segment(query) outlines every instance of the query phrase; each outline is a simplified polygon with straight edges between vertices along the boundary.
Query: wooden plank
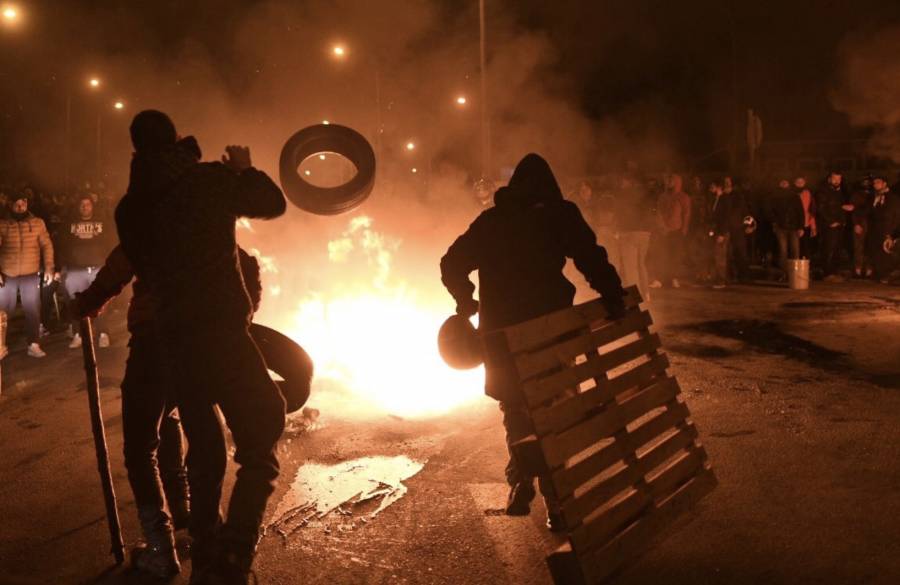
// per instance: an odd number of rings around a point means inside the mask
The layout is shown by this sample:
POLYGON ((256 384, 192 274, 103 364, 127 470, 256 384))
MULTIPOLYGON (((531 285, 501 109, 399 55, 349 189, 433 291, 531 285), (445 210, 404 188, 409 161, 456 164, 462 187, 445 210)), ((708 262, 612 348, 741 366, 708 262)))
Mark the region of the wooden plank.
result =
POLYGON ((610 437, 629 423, 651 410, 664 405, 673 399, 678 393, 678 386, 673 378, 666 378, 643 391, 620 406, 615 404, 581 423, 559 434, 549 435, 540 439, 543 452, 548 465, 552 469, 562 465, 567 459, 576 455, 600 440, 610 437))
POLYGON ((567 525, 570 529, 578 525, 585 519, 626 489, 634 487, 638 480, 642 478, 644 474, 643 470, 638 466, 624 466, 620 471, 592 487, 588 491, 576 498, 570 498, 562 503, 561 510, 567 525))
POLYGON ((686 452, 684 456, 671 463, 670 465, 648 482, 649 491, 655 499, 659 500, 669 496, 681 484, 685 482, 702 469, 706 459, 705 451, 699 445, 686 452))
POLYGON ((669 429, 677 426, 685 420, 690 414, 686 404, 679 402, 673 401, 666 405, 668 409, 629 433, 626 440, 627 445, 622 448, 631 451, 635 451, 669 429))
POLYGON ((645 331, 650 321, 649 314, 636 312, 626 317, 617 328, 608 328, 565 341, 534 353, 517 355, 515 360, 520 379, 524 380, 523 391, 531 404, 536 405, 551 399, 563 389, 573 388, 585 381, 598 378, 605 378, 609 369, 608 364, 592 358, 597 355, 596 348, 630 334, 645 331), (576 357, 583 354, 588 354, 588 360, 579 364, 574 364, 576 357), (531 378, 535 373, 543 373, 541 377, 531 378), (545 373, 554 368, 558 369, 550 373, 545 373))
POLYGON ((679 452, 695 445, 695 440, 698 435, 695 425, 690 424, 681 429, 676 433, 659 444, 654 446, 651 450, 641 455, 638 459, 638 466, 642 475, 648 474, 674 456, 679 452))
POLYGON ((696 506, 698 502, 712 491, 717 485, 716 478, 707 467, 648 515, 641 518, 613 540, 601 548, 579 555, 583 573, 589 583, 600 583, 612 577, 665 537, 678 519, 696 506))
MULTIPOLYGON (((524 381, 561 365, 568 365, 579 356, 591 352, 597 348, 615 341, 627 335, 645 331, 650 318, 646 312, 633 312, 621 320, 603 328, 545 348, 535 352, 516 354, 515 361, 520 380, 524 381)), ((614 359, 610 358, 603 362, 607 364, 606 369, 611 369, 629 360, 614 359)), ((613 355, 618 349, 601 355, 601 359, 613 355)), ((633 343, 655 338, 658 342, 658 336, 654 335, 633 343)), ((659 347, 659 344, 643 353, 647 353, 659 347)), ((631 344, 619 349, 630 347, 631 344)))
POLYGON ((570 530, 570 539, 573 549, 580 556, 593 549, 605 544, 624 528, 630 524, 648 508, 653 506, 653 501, 642 491, 635 490, 595 518, 570 530))
POLYGON ((599 474, 601 470, 607 469, 615 463, 622 460, 624 456, 621 445, 616 441, 599 450, 570 468, 561 468, 554 471, 551 475, 551 479, 559 499, 564 499, 570 497, 578 487, 586 483, 591 479, 599 474))
POLYGON ((580 563, 569 543, 564 543, 555 551, 549 555, 546 559, 551 576, 555 585, 587 585, 582 572, 580 563))
MULTIPOLYGON (((552 339, 578 329, 592 323, 606 319, 608 314, 601 299, 596 299, 576 306, 560 310, 545 316, 505 328, 504 332, 511 352, 516 353, 529 350, 545 344, 548 339, 552 339)), ((637 288, 633 286, 626 289, 625 305, 627 309, 637 307, 642 300, 637 288)))
MULTIPOLYGON (((581 421, 595 409, 610 401, 616 396, 631 388, 643 389, 658 377, 665 374, 669 364, 667 356, 660 354, 652 357, 650 361, 636 367, 622 375, 610 380, 600 380, 601 384, 584 392, 576 394, 570 398, 547 407, 539 407, 531 412, 536 432, 540 436, 553 432, 560 432, 581 421)), ((546 380, 547 396, 554 395, 564 389, 574 387, 563 375, 568 374, 572 368, 559 373, 540 381, 542 385, 546 380)), ((537 400, 541 395, 534 395, 537 400)))

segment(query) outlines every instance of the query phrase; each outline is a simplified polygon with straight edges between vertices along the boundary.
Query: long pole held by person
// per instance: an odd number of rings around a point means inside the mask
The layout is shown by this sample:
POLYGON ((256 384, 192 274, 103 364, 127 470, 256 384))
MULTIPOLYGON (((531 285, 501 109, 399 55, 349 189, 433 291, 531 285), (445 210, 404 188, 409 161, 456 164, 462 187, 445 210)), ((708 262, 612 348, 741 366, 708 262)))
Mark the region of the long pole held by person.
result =
POLYGON ((111 552, 119 565, 125 561, 125 552, 111 472, 107 445, 101 409, 99 391, 99 376, 93 339, 92 323, 90 318, 85 318, 81 321, 80 332, 83 343, 83 353, 90 413, 98 466, 105 503, 108 523, 111 540, 111 552))

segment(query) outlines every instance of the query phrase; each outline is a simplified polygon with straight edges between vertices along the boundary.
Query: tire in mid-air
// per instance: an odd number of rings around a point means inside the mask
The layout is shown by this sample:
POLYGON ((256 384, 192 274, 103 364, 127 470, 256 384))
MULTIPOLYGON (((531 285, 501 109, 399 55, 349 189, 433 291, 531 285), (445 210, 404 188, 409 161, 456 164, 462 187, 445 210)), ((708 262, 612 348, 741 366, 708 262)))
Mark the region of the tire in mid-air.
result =
POLYGON ((320 124, 301 129, 286 142, 281 152, 279 168, 281 185, 288 200, 299 208, 317 215, 336 215, 350 211, 362 204, 369 197, 374 185, 376 164, 374 151, 368 141, 358 132, 348 127, 334 124, 320 124), (334 187, 321 187, 313 185, 303 179, 297 172, 298 166, 310 156, 325 152, 337 153, 349 160, 357 169, 356 175, 347 183, 334 187))

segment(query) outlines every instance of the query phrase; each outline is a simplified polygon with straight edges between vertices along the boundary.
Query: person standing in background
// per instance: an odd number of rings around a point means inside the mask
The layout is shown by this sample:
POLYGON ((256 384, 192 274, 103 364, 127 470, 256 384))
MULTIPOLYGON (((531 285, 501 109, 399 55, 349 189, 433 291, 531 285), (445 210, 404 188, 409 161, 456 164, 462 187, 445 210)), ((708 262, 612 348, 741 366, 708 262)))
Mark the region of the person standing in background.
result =
POLYGON ((691 221, 691 198, 682 190, 683 182, 682 176, 674 174, 668 178, 666 189, 658 196, 656 218, 658 227, 660 231, 660 244, 658 248, 657 272, 660 278, 652 282, 650 288, 659 288, 668 283, 674 288, 680 288, 679 277, 682 272, 684 248, 691 221))
MULTIPOLYGON (((76 217, 66 223, 66 227, 59 236, 60 253, 64 276, 64 286, 69 299, 74 299, 75 295, 87 289, 95 279, 107 256, 114 246, 114 238, 112 234, 112 227, 107 219, 97 216, 92 198, 86 194, 78 199, 76 217)), ((103 329, 102 321, 97 321, 94 331, 99 331, 98 345, 102 348, 110 347, 110 340, 108 333, 103 329)), ((81 334, 76 331, 69 346, 73 349, 81 347, 82 343, 81 334)))

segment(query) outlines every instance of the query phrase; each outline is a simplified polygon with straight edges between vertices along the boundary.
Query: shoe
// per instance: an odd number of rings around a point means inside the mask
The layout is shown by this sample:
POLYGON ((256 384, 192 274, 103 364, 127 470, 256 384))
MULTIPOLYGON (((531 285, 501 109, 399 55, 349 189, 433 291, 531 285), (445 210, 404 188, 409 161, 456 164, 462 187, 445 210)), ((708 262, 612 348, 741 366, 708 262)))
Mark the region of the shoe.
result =
POLYGON ((676 289, 680 288, 681 286, 679 280, 673 278, 672 281, 672 287, 676 289))
POLYGON ((71 349, 76 349, 82 347, 82 339, 80 334, 76 333, 72 338, 71 342, 70 342, 68 347, 71 349))
POLYGON ((253 582, 257 583, 256 576, 251 569, 257 546, 231 540, 220 535, 214 560, 196 580, 192 572, 191 585, 249 585, 252 576, 253 582))
POLYGON ((110 339, 107 333, 102 333, 99 335, 98 344, 98 348, 106 348, 110 347, 110 339))
POLYGON ((649 285, 649 287, 655 289, 659 289, 663 287, 662 283, 658 280, 653 280, 649 285))
POLYGON ((37 342, 35 342, 28 345, 27 354, 29 357, 40 358, 46 357, 46 353, 45 353, 37 342))
POLYGON ((151 506, 139 508, 138 515, 145 541, 137 547, 131 551, 132 566, 137 570, 160 579, 169 579, 180 573, 180 565, 175 548, 174 537, 171 522, 167 514, 162 510, 151 506))
POLYGON ((536 495, 533 480, 526 480, 513 485, 510 491, 506 510, 506 514, 510 516, 526 516, 530 514, 530 504, 536 495))

